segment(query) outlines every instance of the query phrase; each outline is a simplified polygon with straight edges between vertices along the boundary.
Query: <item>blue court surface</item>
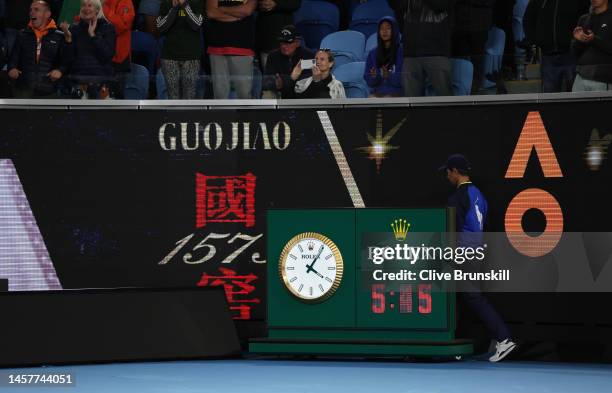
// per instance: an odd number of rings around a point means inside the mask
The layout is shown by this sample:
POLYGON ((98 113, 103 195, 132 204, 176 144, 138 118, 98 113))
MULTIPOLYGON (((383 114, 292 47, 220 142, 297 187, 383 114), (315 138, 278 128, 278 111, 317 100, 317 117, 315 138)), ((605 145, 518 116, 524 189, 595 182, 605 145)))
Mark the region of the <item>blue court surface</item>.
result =
POLYGON ((59 393, 103 392, 108 393, 139 392, 155 393, 160 392, 193 393, 197 392, 214 393, 262 393, 281 392, 302 393, 342 392, 361 393, 384 392, 394 393, 463 392, 475 393, 494 392, 551 392, 555 393, 574 392, 612 392, 612 365, 521 362, 503 362, 495 364, 472 360, 453 362, 428 363, 393 361, 283 360, 257 360, 225 360, 106 364, 39 368, 5 369, 0 371, 4 375, 9 372, 17 374, 52 373, 72 373, 75 383, 73 387, 59 388, 10 387, 3 383, 0 392, 11 391, 17 392, 32 391, 59 393))

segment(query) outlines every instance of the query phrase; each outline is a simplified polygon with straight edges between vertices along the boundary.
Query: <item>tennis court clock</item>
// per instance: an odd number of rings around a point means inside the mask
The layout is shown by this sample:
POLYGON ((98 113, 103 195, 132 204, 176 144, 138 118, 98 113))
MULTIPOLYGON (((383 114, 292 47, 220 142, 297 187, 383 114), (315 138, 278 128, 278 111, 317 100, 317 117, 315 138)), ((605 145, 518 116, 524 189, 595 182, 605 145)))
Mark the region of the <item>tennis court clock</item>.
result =
POLYGON ((279 274, 286 288, 292 296, 301 301, 308 303, 315 303, 324 301, 333 295, 341 283, 343 271, 343 263, 342 256, 338 248, 331 239, 321 234, 313 232, 306 232, 295 236, 287 242, 282 251, 279 260, 279 274))
POLYGON ((455 339, 455 295, 431 282, 377 282, 372 280, 373 270, 381 266, 373 264, 370 251, 372 245, 387 242, 415 241, 420 234, 445 233, 451 229, 453 213, 443 209, 327 209, 307 210, 271 209, 267 215, 267 237, 268 259, 267 283, 268 337, 250 340, 249 350, 254 353, 344 355, 388 355, 445 356, 466 355, 472 352, 472 342, 455 339), (396 222, 406 223, 405 230, 393 226, 396 222))

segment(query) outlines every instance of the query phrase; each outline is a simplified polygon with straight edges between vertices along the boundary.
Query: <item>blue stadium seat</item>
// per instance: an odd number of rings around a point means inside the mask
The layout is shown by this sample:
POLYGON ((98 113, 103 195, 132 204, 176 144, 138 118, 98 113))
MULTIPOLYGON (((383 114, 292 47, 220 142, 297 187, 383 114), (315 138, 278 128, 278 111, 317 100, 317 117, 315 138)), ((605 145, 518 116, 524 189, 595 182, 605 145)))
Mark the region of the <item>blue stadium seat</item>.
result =
POLYGON ((132 63, 131 66, 131 71, 126 77, 124 89, 124 98, 134 100, 143 100, 148 98, 149 86, 149 73, 146 67, 141 65, 132 63))
POLYGON ((381 18, 385 16, 390 16, 394 17, 394 11, 389 6, 387 0, 370 0, 365 3, 359 5, 354 9, 349 26, 350 30, 358 31, 363 33, 367 37, 376 32, 378 27, 378 23, 381 18))
POLYGON ((471 94, 471 90, 474 70, 473 65, 469 60, 464 59, 460 59, 452 58, 451 60, 452 66, 452 81, 454 94, 457 96, 465 96, 471 94))
POLYGON ((156 74, 156 83, 157 99, 162 100, 168 99, 167 90, 165 82, 165 79, 162 72, 161 71, 156 74))
POLYGON ((369 95, 369 89, 366 82, 363 77, 365 68, 365 62, 359 61, 361 62, 353 62, 345 64, 333 69, 332 73, 338 80, 342 82, 344 87, 347 98, 367 98, 369 95))
POLYGON ((364 54, 364 57, 366 60, 371 50, 377 48, 378 40, 377 42, 378 37, 377 33, 373 33, 373 34, 369 36, 366 42, 364 54))
POLYGON ((493 75, 501 73, 502 63, 505 45, 505 34, 503 30, 494 27, 489 31, 487 43, 485 45, 485 55, 483 59, 484 81, 481 85, 485 88, 492 88, 496 86, 495 82, 491 81, 485 77, 488 75, 493 75))
POLYGON ((297 29, 300 32, 304 39, 306 47, 313 49, 319 49, 322 38, 330 34, 339 30, 339 11, 336 5, 324 1, 310 0, 303 0, 299 9, 294 14, 294 22, 297 29))
MULTIPOLYGON (((452 70, 452 83, 453 91, 455 96, 465 96, 471 94, 471 90, 473 75, 473 65, 469 60, 457 58, 451 58, 452 70)), ((435 92, 431 83, 427 80, 425 90, 425 96, 436 96, 435 92)))
POLYGON ((365 41, 365 37, 362 33, 354 31, 347 30, 330 34, 323 39, 321 43, 321 48, 326 48, 331 49, 335 57, 335 66, 339 66, 347 63, 360 61, 364 60, 365 41))
POLYGON ((148 70, 150 74, 154 74, 156 71, 156 64, 159 54, 158 43, 155 37, 148 33, 140 31, 133 31, 131 35, 131 46, 132 62, 138 64, 145 66, 148 70))

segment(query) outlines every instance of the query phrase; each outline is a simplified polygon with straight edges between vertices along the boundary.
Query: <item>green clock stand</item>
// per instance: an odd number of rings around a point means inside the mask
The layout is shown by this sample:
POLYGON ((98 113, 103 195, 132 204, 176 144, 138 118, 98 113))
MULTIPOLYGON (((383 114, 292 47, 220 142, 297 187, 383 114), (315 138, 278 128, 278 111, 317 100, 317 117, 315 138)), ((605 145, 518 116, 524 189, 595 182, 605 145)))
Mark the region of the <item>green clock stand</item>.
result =
POLYGON ((249 352, 263 354, 296 354, 319 355, 451 357, 471 354, 473 350, 472 341, 455 338, 455 295, 452 291, 432 288, 432 284, 423 282, 383 283, 371 280, 373 265, 368 249, 377 236, 411 237, 423 233, 448 233, 454 231, 453 212, 448 209, 347 209, 308 210, 271 209, 267 215, 267 245, 268 251, 267 300, 268 337, 250 339, 249 352))

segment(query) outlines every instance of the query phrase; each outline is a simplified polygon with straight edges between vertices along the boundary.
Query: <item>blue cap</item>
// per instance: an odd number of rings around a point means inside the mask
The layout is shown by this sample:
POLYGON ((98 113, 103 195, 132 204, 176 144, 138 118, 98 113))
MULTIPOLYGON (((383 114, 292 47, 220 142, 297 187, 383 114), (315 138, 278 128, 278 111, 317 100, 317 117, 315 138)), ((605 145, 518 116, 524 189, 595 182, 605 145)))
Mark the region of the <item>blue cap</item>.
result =
POLYGON ((468 171, 471 169, 471 165, 465 156, 458 154, 453 154, 447 158, 445 164, 440 167, 439 170, 442 171, 449 169, 455 168, 459 170, 468 171))

